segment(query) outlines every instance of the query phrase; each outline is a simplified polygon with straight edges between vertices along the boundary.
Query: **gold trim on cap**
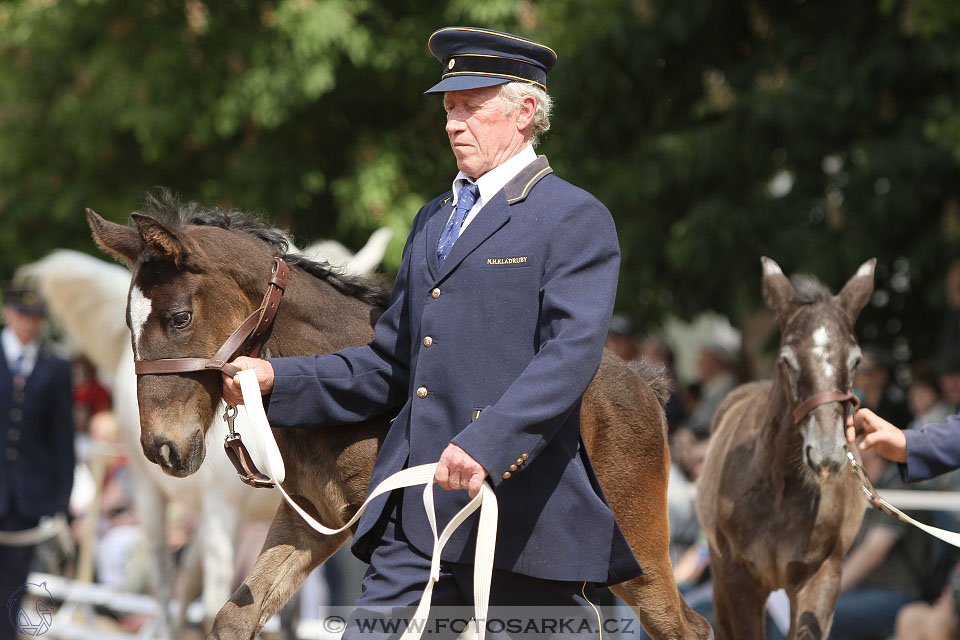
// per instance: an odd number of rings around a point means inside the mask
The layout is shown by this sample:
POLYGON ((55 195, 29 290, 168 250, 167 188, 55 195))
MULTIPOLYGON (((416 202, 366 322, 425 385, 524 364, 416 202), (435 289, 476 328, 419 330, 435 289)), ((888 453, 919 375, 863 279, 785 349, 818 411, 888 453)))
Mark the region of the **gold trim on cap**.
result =
POLYGON ((477 75, 495 77, 500 77, 512 79, 518 81, 534 84, 546 90, 546 86, 539 82, 530 79, 508 74, 474 71, 465 71, 461 72, 452 72, 441 75, 441 80, 445 79, 448 77, 458 75, 477 75))
POLYGON ((552 48, 537 42, 524 38, 512 35, 479 28, 455 27, 448 27, 439 29, 432 34, 428 40, 428 50, 433 53, 431 46, 432 39, 439 33, 446 31, 461 31, 485 34, 504 38, 514 40, 543 48, 551 52, 556 57, 558 57, 556 53, 552 48))

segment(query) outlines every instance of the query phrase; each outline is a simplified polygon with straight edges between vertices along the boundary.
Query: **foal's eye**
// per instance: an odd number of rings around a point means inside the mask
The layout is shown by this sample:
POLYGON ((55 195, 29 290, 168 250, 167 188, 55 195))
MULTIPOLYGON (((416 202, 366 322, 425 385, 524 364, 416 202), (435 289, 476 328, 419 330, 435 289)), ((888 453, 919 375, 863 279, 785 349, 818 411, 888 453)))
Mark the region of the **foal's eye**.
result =
POLYGON ((171 323, 173 328, 178 329, 182 329, 186 327, 189 323, 191 319, 191 312, 180 312, 175 314, 172 318, 171 323))

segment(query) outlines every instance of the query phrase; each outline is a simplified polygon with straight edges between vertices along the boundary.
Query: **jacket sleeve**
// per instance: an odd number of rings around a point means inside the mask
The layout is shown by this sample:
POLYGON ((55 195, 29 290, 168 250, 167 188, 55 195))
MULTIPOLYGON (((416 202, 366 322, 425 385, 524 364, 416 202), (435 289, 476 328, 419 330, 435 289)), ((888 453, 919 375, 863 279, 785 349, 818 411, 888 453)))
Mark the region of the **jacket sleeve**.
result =
POLYGON ((329 424, 362 422, 402 403, 406 399, 409 376, 409 315, 407 309, 406 288, 410 256, 412 230, 404 248, 402 261, 393 288, 388 308, 376 323, 374 340, 364 346, 348 348, 332 354, 270 359, 276 376, 267 411, 272 427, 309 427, 329 424))
POLYGON ((69 362, 59 361, 53 397, 49 398, 53 404, 51 431, 57 463, 56 504, 56 512, 68 513, 74 478, 75 461, 75 436, 72 388, 72 372, 69 362))
POLYGON ((914 482, 928 479, 960 467, 960 415, 951 415, 942 423, 931 423, 916 429, 905 429, 907 462, 899 465, 902 479, 906 482, 914 482))
POLYGON ((502 474, 525 452, 532 458, 547 445, 572 411, 579 408, 581 398, 599 367, 616 292, 620 257, 615 227, 609 211, 591 195, 566 211, 552 228, 546 247, 544 272, 540 290, 539 350, 524 370, 494 405, 484 409, 478 417, 452 440, 485 468, 495 487, 502 479, 502 474))

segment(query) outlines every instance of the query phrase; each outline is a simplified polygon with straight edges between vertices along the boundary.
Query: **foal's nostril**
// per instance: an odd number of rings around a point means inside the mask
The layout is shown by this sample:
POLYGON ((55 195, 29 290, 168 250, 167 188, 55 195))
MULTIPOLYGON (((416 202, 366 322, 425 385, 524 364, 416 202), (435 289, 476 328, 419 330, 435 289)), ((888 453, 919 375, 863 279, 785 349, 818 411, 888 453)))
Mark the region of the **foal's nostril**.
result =
POLYGON ((159 446, 158 450, 161 466, 172 469, 177 467, 179 461, 179 457, 176 450, 169 441, 163 441, 163 443, 159 446))

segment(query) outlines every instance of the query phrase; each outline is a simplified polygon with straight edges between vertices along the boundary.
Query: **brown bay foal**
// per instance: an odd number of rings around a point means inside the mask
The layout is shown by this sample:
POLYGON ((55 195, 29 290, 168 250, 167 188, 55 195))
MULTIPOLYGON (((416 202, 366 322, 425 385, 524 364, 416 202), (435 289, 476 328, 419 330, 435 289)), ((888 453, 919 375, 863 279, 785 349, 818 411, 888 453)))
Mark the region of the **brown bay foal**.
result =
POLYGON ((853 329, 855 321, 872 294, 875 259, 864 263, 836 297, 812 277, 796 277, 792 285, 775 262, 763 257, 763 292, 766 302, 776 313, 781 327, 781 344, 774 380, 743 385, 730 393, 713 418, 711 440, 704 469, 698 484, 698 515, 709 539, 719 640, 763 640, 765 603, 770 592, 785 587, 791 604, 791 623, 788 639, 819 640, 827 637, 839 591, 842 560, 859 529, 866 505, 855 474, 847 470, 844 423, 860 353, 853 329))
MULTIPOLYGON (((210 357, 244 318, 260 305, 274 256, 283 257, 291 267, 285 293, 263 353, 274 356, 326 353, 368 342, 386 299, 379 288, 365 281, 339 274, 324 265, 288 253, 285 237, 240 213, 180 204, 166 196, 152 200, 150 215, 133 214, 133 227, 110 223, 91 211, 87 214, 98 246, 133 269, 127 312, 137 360, 186 357, 210 357)), ((674 582, 668 552, 669 535, 666 494, 669 462, 663 406, 666 390, 662 380, 607 353, 582 405, 582 436, 607 498, 645 574, 611 589, 628 603, 653 638, 711 639, 713 629, 682 600, 674 582)), ((273 430, 287 470, 284 488, 311 514, 329 527, 341 527, 363 502, 375 458, 389 426, 390 414, 362 424, 273 430)), ((211 637, 231 640, 251 638, 296 590, 308 574, 347 540, 350 534, 328 537, 317 534, 284 502, 277 511, 264 546, 250 574, 217 616, 211 637)), ((216 411, 222 411, 220 373, 213 371, 170 375, 141 375, 137 382, 144 455, 170 475, 185 476, 196 472, 205 457, 206 432, 216 411)), ((510 535, 509 523, 504 523, 498 535, 510 535)))

